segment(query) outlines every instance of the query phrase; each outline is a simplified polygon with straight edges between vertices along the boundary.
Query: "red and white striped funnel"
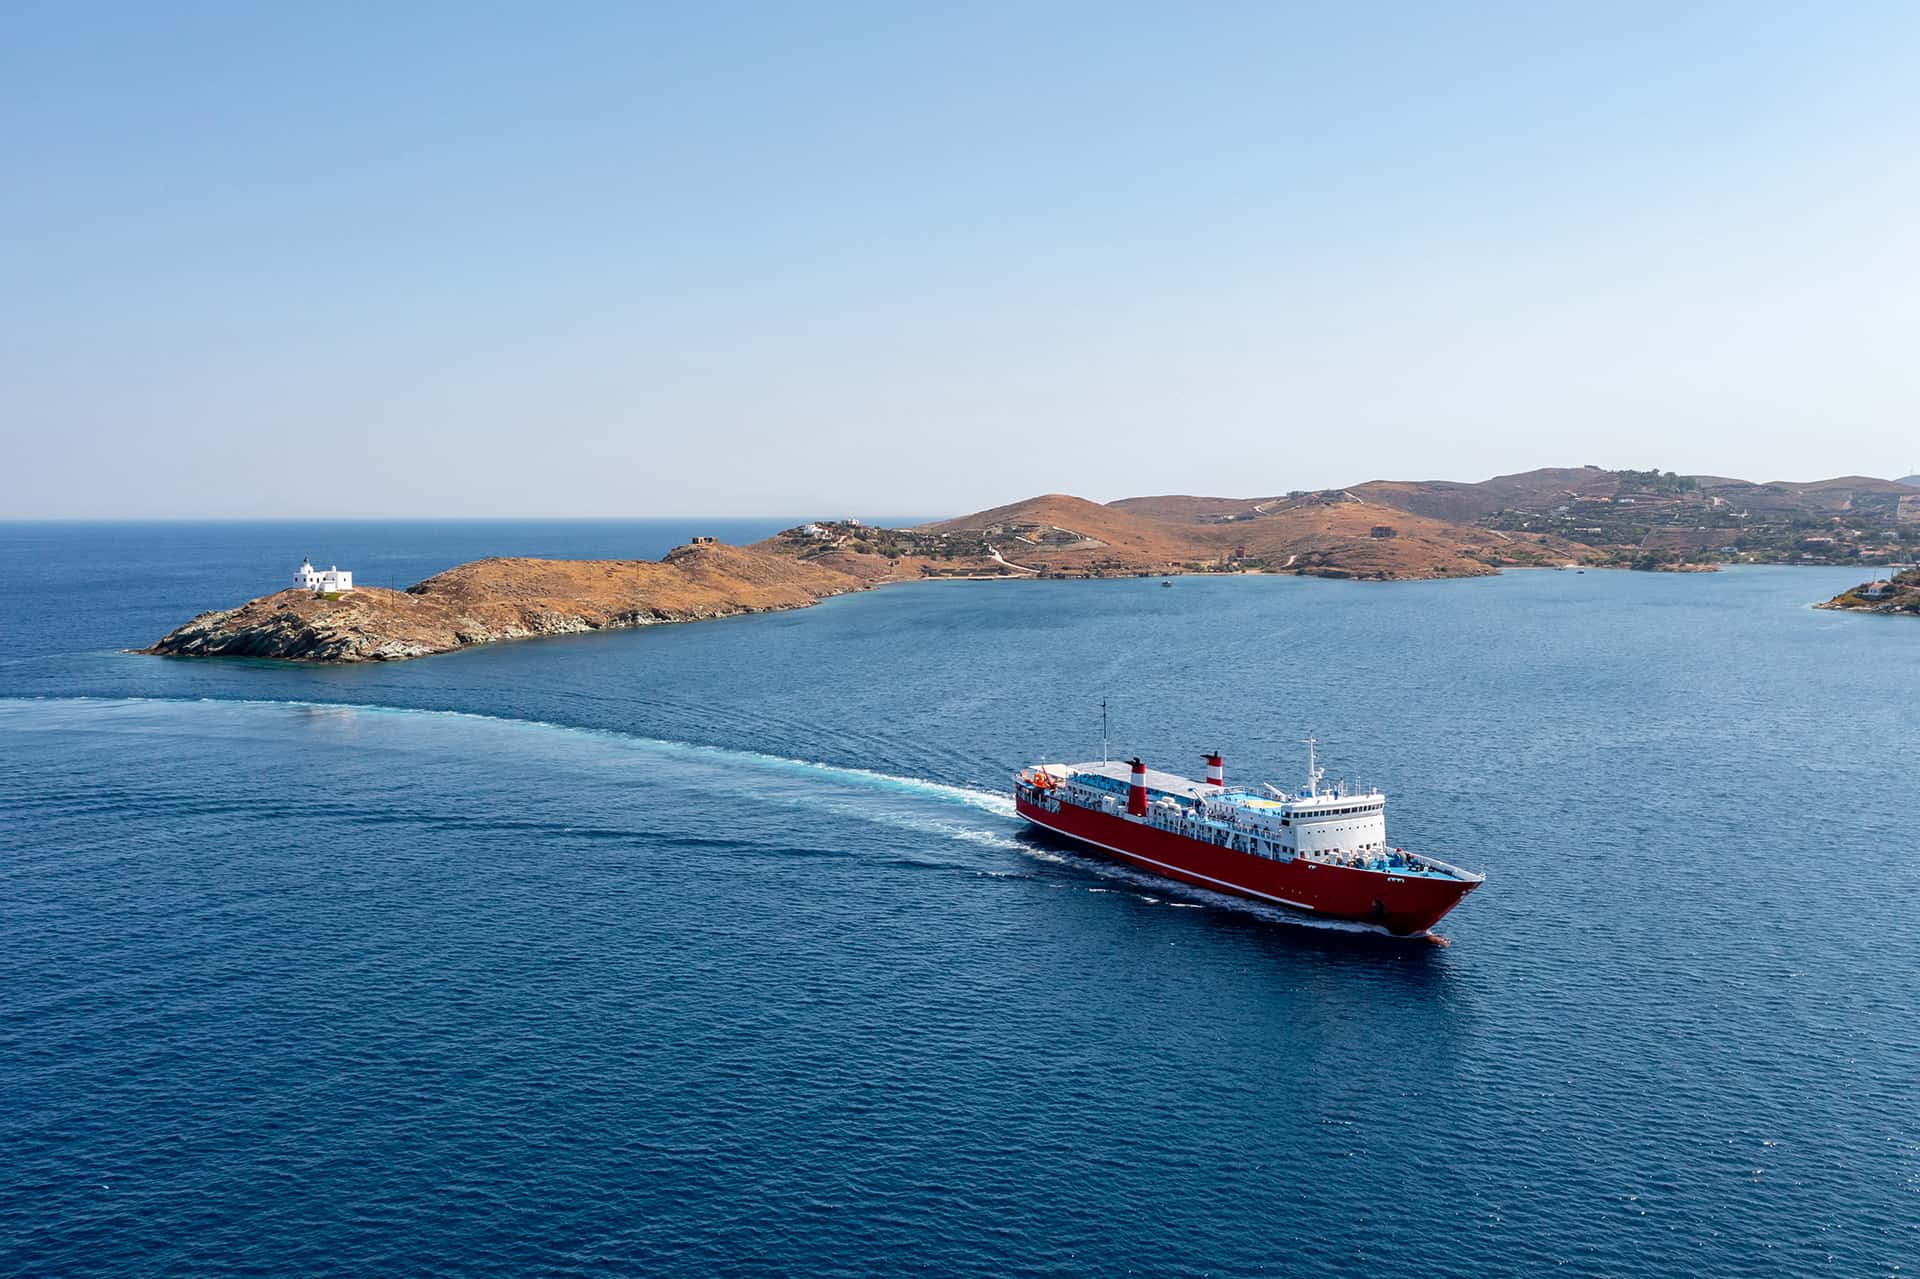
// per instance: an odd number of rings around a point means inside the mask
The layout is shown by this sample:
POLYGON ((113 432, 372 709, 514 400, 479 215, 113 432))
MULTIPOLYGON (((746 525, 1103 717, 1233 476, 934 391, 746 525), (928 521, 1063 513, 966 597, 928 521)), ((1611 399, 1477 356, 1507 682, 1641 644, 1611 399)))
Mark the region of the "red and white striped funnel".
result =
POLYGON ((1223 757, 1217 752, 1211 752, 1204 755, 1204 759, 1207 766, 1206 782, 1210 785, 1224 788, 1223 757))
POLYGON ((1131 760, 1131 775, 1128 796, 1128 811, 1130 815, 1144 816, 1147 811, 1146 767, 1140 758, 1136 757, 1131 760))

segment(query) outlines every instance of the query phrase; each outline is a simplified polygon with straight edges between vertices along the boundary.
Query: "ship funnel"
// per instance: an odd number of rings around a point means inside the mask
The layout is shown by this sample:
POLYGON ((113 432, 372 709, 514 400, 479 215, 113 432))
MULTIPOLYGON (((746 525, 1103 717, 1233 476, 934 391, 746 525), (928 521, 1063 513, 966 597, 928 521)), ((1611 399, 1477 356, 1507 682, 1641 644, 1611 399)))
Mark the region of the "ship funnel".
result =
POLYGON ((1136 816, 1144 816, 1147 811, 1146 767, 1140 758, 1136 757, 1130 761, 1131 775, 1128 796, 1128 814, 1136 816))
POLYGON ((1208 785, 1224 788, 1223 757, 1217 752, 1209 752, 1203 757, 1207 766, 1206 780, 1208 785))

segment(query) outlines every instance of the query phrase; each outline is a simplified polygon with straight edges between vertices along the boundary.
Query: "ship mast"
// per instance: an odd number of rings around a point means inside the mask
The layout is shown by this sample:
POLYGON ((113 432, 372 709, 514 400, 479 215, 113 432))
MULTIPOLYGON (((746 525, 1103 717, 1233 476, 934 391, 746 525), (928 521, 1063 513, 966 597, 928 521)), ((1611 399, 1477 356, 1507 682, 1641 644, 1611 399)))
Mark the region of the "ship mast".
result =
POLYGON ((1104 695, 1101 703, 1102 711, 1102 762, 1104 766, 1108 761, 1109 747, 1108 703, 1104 695))
POLYGON ((1318 741, 1311 731, 1303 743, 1308 746, 1308 757, 1307 784, 1309 796, 1317 798, 1319 782, 1324 772, 1317 765, 1315 750, 1318 741))

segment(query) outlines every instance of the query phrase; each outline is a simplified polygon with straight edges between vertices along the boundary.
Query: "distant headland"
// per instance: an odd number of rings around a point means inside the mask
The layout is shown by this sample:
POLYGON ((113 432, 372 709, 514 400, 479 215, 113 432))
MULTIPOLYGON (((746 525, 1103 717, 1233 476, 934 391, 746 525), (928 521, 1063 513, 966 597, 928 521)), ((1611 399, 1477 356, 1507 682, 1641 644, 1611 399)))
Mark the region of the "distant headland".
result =
POLYGON ((1893 615, 1920 616, 1920 568, 1908 568, 1887 579, 1878 579, 1858 585, 1816 606, 1825 609, 1893 615))
POLYGON ((1707 571, 1720 562, 1893 564, 1920 556, 1920 484, 1853 476, 1810 483, 1757 483, 1717 477, 1584 467, 1543 469, 1477 483, 1384 481, 1256 498, 1157 496, 1098 503, 1057 493, 914 528, 878 528, 851 519, 803 524, 747 548, 700 539, 656 561, 482 560, 459 566, 401 591, 357 586, 303 565, 295 586, 228 610, 201 614, 144 651, 163 655, 264 657, 321 662, 393 661, 504 640, 704 619, 811 605, 825 598, 895 582, 948 578, 1076 578, 1234 572, 1284 573, 1370 581, 1477 577, 1513 567, 1597 566, 1659 571, 1707 571))

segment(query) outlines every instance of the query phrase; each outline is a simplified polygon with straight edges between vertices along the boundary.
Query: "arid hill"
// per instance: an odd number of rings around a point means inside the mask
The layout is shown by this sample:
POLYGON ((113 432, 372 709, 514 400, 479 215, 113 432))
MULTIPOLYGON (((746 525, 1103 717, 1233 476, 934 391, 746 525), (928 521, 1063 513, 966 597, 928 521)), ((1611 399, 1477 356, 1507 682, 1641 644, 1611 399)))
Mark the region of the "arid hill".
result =
POLYGON ((1163 571, 1188 562, 1217 559, 1217 549, 1187 529, 1138 516, 1121 509, 1062 494, 1049 494, 959 518, 921 526, 913 532, 978 541, 1012 566, 1038 571, 1073 573, 1098 569, 1163 571))
POLYGON ((1780 563, 1897 562, 1920 552, 1920 489, 1874 477, 1848 476, 1809 482, 1766 482, 1587 466, 1532 470, 1478 482, 1374 480, 1342 488, 1268 496, 1159 495, 1120 499, 1105 506, 1054 493, 905 532, 965 540, 976 553, 1034 572, 1070 574, 1245 568, 1386 579, 1470 575, 1508 566, 1580 563, 1651 569, 1699 569, 1730 559, 1780 563))
POLYGON ((1374 480, 1338 489, 1263 498, 1176 496, 1123 499, 1115 507, 1163 521, 1205 525, 1254 523, 1286 512, 1304 501, 1359 502, 1475 531, 1457 535, 1470 557, 1524 563, 1533 554, 1639 568, 1697 567, 1729 559, 1782 563, 1898 562, 1920 550, 1920 487, 1860 475, 1808 482, 1753 482, 1723 477, 1588 467, 1539 469, 1478 482, 1374 480), (1515 545, 1486 548, 1484 533, 1516 539, 1515 545))
POLYGON ((1543 468, 1472 483, 1441 481, 1370 481, 1345 490, 1365 501, 1446 521, 1470 524, 1504 509, 1526 508, 1584 497, 1615 494, 1619 487, 1619 473, 1594 467, 1543 468))
POLYGON ((1256 515, 1206 527, 1205 532, 1234 561, 1268 569, 1383 580, 1486 575, 1499 567, 1571 562, 1587 549, 1530 535, 1495 532, 1380 506, 1343 491, 1272 502, 1256 515))
POLYGON ((857 577, 762 550, 707 544, 679 548, 660 561, 563 561, 499 557, 460 565, 403 591, 364 587, 326 597, 295 588, 256 599, 231 610, 202 614, 145 650, 160 655, 265 657, 326 662, 353 662, 417 657, 502 640, 703 619, 804 606, 867 585, 857 577))
POLYGON ((1338 492, 1269 499, 1144 498, 1104 505, 1064 494, 1051 494, 909 529, 876 528, 849 521, 801 526, 760 544, 874 582, 920 576, 1109 576, 1183 572, 1274 571, 1381 580, 1484 575, 1502 566, 1570 562, 1592 552, 1568 539, 1459 525, 1372 505, 1349 494, 1338 492))
POLYGON ((1261 512, 1261 508, 1286 500, 1278 496, 1263 498, 1229 498, 1189 495, 1162 495, 1120 499, 1108 504, 1111 508, 1146 518, 1177 524, 1206 524, 1248 518, 1261 512))
POLYGON ((968 539, 1017 568, 1057 575, 1195 570, 1265 570, 1385 580, 1486 574, 1502 564, 1558 563, 1579 557, 1584 548, 1568 542, 1462 526, 1375 506, 1338 491, 1267 499, 1226 499, 1182 496, 1128 499, 1105 506, 1055 494, 921 527, 913 532, 968 539))
POLYGON ((1808 482, 1779 481, 1760 483, 1718 476, 1691 476, 1584 468, 1544 468, 1473 483, 1441 481, 1371 481, 1345 490, 1369 501, 1460 522, 1472 522, 1505 510, 1547 510, 1557 505, 1625 497, 1688 497, 1707 503, 1715 496, 1745 508, 1814 518, 1920 493, 1899 482, 1858 475, 1808 482))

